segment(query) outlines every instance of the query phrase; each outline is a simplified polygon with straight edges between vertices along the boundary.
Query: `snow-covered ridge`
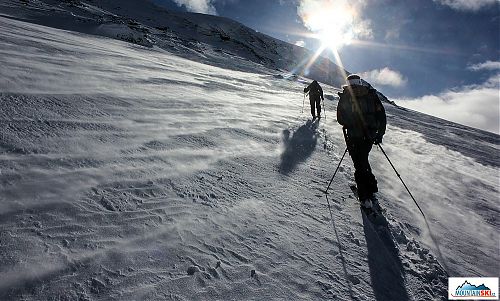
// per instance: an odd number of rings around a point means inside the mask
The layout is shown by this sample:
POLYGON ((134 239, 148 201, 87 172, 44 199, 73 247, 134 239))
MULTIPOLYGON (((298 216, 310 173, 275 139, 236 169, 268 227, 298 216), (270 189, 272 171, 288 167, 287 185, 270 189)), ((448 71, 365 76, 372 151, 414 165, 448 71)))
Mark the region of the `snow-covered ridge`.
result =
POLYGON ((224 65, 247 70, 248 66, 242 68, 234 64, 227 64, 228 61, 242 58, 274 70, 303 75, 339 87, 344 81, 344 76, 339 67, 326 58, 320 57, 309 68, 305 68, 309 58, 315 54, 311 51, 273 38, 249 28, 235 21, 222 17, 192 13, 170 12, 153 4, 146 0, 139 1, 133 0, 69 0, 65 1, 43 0, 28 0, 24 1, 8 0, 0 5, 0 12, 45 25, 82 32, 101 35, 126 41, 149 47, 158 46, 182 56, 209 64, 224 65))

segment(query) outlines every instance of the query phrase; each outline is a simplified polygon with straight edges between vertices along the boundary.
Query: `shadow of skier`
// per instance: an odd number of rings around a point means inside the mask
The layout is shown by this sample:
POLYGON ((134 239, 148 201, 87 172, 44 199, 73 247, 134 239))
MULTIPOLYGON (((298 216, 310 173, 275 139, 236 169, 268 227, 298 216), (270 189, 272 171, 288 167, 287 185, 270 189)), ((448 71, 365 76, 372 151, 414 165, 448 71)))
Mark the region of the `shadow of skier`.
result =
POLYGON ((393 300, 402 301, 409 300, 405 285, 405 281, 404 270, 400 259, 398 250, 392 238, 388 226, 375 226, 368 219, 366 215, 362 211, 364 230, 368 252, 368 261, 370 272, 372 287, 377 301, 388 301, 393 300))
POLYGON ((317 135, 316 130, 318 126, 318 120, 313 121, 309 120, 301 126, 290 136, 290 131, 287 129, 283 131, 283 140, 285 145, 285 149, 281 156, 281 162, 279 168, 279 173, 286 175, 293 171, 296 166, 307 159, 311 155, 315 148, 317 143, 317 135))
POLYGON ((345 278, 345 282, 347 286, 351 300, 355 300, 355 298, 352 290, 351 279, 348 272, 345 257, 342 250, 342 246, 338 232, 336 226, 335 220, 333 216, 330 204, 328 197, 328 194, 325 194, 325 196, 327 203, 334 232, 337 240, 338 252, 340 256, 341 261, 344 274, 345 278))

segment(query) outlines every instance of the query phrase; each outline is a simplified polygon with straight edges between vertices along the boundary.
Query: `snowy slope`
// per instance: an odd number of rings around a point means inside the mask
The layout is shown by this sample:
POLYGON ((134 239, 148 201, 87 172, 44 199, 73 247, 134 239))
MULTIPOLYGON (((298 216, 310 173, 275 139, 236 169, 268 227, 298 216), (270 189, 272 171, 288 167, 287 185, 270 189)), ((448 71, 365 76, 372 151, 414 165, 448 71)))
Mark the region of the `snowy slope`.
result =
MULTIPOLYGON (((312 124, 301 111, 303 84, 273 76, 269 69, 236 59, 237 68, 223 68, 186 59, 156 47, 150 48, 114 40, 36 25, 0 16, 0 121, 2 125, 0 148, 0 298, 4 300, 190 300, 446 300, 447 271, 451 276, 497 276, 499 268, 498 177, 499 136, 409 111, 388 107, 389 127, 383 146, 423 208, 441 251, 441 257, 421 217, 381 153, 375 149, 370 156, 380 185, 380 198, 390 224, 387 228, 374 226, 362 216, 348 185, 353 183, 351 159, 346 158, 327 200, 323 192, 344 149, 341 130, 334 118, 336 100, 326 100, 326 118, 312 124)), ((326 86, 326 93, 333 96, 335 88, 326 86)))
POLYGON ((268 72, 284 71, 295 74, 304 74, 319 81, 340 86, 343 81, 345 72, 329 60, 321 57, 309 66, 309 62, 314 53, 304 48, 289 44, 258 32, 230 19, 215 16, 192 13, 170 12, 147 1, 127 0, 111 0, 87 1, 29 0, 24 1, 6 0, 0 3, 0 12, 12 16, 40 24, 54 27, 110 37, 150 47, 154 45, 186 58, 213 65, 236 70, 250 70, 245 62, 250 61, 274 70, 268 72), (241 58, 245 61, 236 64, 241 58))

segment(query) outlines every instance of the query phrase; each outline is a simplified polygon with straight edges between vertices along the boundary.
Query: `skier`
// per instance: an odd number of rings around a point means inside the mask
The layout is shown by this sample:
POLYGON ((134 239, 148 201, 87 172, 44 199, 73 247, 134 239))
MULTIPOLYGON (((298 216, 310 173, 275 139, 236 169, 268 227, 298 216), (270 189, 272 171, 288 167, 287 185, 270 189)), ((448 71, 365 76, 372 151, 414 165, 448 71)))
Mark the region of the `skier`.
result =
POLYGON ((380 144, 386 129, 386 116, 384 108, 379 98, 375 89, 368 83, 355 74, 352 74, 347 77, 347 85, 343 87, 343 91, 338 93, 340 98, 337 109, 337 122, 343 126, 344 136, 348 151, 353 161, 355 169, 355 178, 359 200, 362 207, 367 210, 372 210, 374 205, 378 207, 378 202, 374 194, 378 191, 377 182, 373 174, 368 160, 368 156, 373 144, 380 144))
POLYGON ((313 80, 314 81, 305 88, 304 89, 304 93, 310 92, 309 93, 309 97, 311 109, 311 113, 314 120, 316 117, 321 118, 321 110, 320 99, 324 101, 323 91, 321 87, 317 81, 313 80), (317 111, 317 117, 314 112, 317 111), (316 110, 315 109, 316 106, 316 110))

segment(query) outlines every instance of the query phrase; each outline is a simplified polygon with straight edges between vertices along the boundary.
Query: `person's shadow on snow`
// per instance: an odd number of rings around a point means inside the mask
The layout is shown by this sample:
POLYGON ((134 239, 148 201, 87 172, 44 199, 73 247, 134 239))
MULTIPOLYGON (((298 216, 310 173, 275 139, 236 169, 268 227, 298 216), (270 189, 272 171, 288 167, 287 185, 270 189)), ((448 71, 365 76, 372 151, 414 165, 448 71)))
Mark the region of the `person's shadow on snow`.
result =
POLYGON ((404 268, 400 259, 398 249, 394 242, 388 226, 374 226, 362 212, 364 229, 368 252, 368 262, 372 286, 375 297, 377 301, 388 301, 392 300, 405 301, 409 300, 408 294, 405 285, 405 281, 404 268))
POLYGON ((307 159, 313 152, 317 143, 317 134, 316 130, 318 126, 318 120, 313 121, 309 120, 301 126, 290 136, 291 132, 287 129, 283 131, 283 140, 285 147, 285 149, 281 156, 281 162, 279 168, 279 173, 286 175, 293 171, 296 166, 307 159))

